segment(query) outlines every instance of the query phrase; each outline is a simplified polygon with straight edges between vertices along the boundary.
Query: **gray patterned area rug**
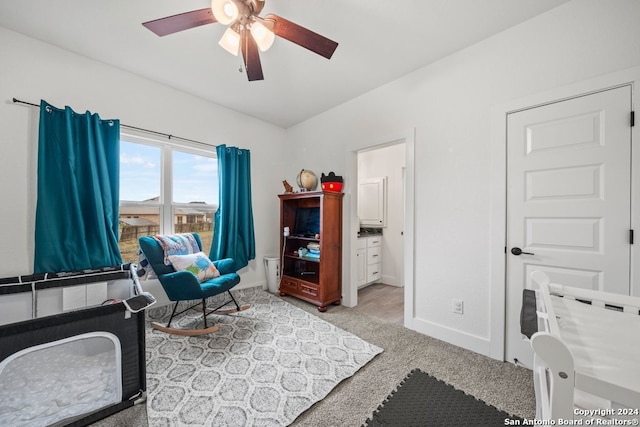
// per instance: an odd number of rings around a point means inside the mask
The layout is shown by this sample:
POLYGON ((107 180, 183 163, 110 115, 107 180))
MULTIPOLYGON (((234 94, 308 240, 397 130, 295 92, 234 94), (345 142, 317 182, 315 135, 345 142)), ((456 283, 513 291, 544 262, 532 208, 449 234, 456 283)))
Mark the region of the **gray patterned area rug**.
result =
MULTIPOLYGON (((147 411, 150 426, 282 426, 291 424, 301 413, 323 398, 341 381, 351 376, 383 350, 351 334, 272 295, 258 287, 232 291, 240 304, 251 304, 251 309, 229 315, 210 315, 209 319, 219 325, 220 330, 211 334, 192 337, 172 335, 147 327, 146 347, 147 351, 147 411)), ((183 328, 202 327, 202 314, 190 309, 171 325, 183 328)), ((170 306, 148 310, 148 320, 166 322, 170 314, 170 306)))

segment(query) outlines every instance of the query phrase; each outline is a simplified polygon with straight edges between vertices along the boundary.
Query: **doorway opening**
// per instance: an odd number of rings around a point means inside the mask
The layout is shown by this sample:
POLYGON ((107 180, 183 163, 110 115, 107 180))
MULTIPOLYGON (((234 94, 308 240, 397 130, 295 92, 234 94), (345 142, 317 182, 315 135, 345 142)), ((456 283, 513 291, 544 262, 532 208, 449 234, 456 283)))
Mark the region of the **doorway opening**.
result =
POLYGON ((413 162, 414 142, 413 131, 403 136, 362 147, 352 152, 352 176, 355 183, 351 200, 351 278, 347 292, 351 300, 350 306, 386 320, 410 327, 413 310, 413 162), (373 196, 378 198, 374 202, 368 201, 363 205, 376 208, 362 215, 362 197, 373 196), (372 182, 380 182, 363 191, 360 184, 368 185, 372 182))

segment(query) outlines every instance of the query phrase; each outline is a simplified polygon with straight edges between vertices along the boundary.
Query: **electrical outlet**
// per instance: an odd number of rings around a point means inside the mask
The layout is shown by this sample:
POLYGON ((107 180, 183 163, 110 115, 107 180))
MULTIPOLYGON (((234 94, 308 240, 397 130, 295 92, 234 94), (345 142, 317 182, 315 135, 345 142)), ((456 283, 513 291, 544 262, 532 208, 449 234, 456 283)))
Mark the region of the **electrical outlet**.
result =
POLYGON ((452 302, 452 309, 453 313, 459 314, 463 314, 463 300, 457 299, 453 299, 452 302))

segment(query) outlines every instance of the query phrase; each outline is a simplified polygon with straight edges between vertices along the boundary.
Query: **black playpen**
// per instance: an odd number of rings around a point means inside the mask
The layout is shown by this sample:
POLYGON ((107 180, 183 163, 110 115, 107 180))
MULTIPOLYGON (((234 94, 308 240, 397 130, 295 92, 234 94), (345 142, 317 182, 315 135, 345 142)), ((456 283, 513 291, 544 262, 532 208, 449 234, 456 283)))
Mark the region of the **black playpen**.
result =
POLYGON ((134 270, 126 264, 121 266, 74 272, 34 275, 0 279, 0 308, 3 298, 20 293, 31 298, 33 319, 0 325, 0 426, 86 425, 145 400, 146 394, 145 347, 145 330, 143 304, 133 307, 139 298, 134 296, 142 292, 134 270), (39 317, 39 294, 48 289, 81 285, 97 282, 111 282, 129 278, 133 284, 130 294, 132 298, 124 300, 107 300, 105 304, 39 317))

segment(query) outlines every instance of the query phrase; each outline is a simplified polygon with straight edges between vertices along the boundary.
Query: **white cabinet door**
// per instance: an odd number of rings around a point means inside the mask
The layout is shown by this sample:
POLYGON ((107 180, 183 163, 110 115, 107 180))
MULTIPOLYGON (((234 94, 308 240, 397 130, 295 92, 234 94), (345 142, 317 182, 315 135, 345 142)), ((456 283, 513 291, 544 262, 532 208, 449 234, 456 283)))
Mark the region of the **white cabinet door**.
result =
POLYGON ((379 246, 375 247, 369 247, 367 250, 367 265, 379 263, 381 262, 381 248, 382 247, 379 246))
POLYGON ((382 275, 381 250, 381 236, 367 237, 367 247, 366 251, 367 261, 367 277, 366 279, 367 283, 376 282, 380 281, 382 275))
POLYGON ((370 237, 363 237, 358 239, 356 250, 357 278, 357 285, 359 288, 372 283, 380 281, 382 275, 381 250, 382 236, 372 236, 370 237))
POLYGON ((357 286, 360 287, 367 283, 367 267, 366 256, 367 258, 366 248, 361 249, 357 249, 356 252, 357 276, 357 286))
POLYGON ((386 204, 386 176, 379 178, 373 178, 360 181, 358 185, 358 215, 361 225, 382 227, 386 226, 385 218, 386 204))
POLYGON ((380 262, 375 264, 369 265, 367 267, 367 283, 370 283, 379 281, 381 277, 381 266, 380 262))

